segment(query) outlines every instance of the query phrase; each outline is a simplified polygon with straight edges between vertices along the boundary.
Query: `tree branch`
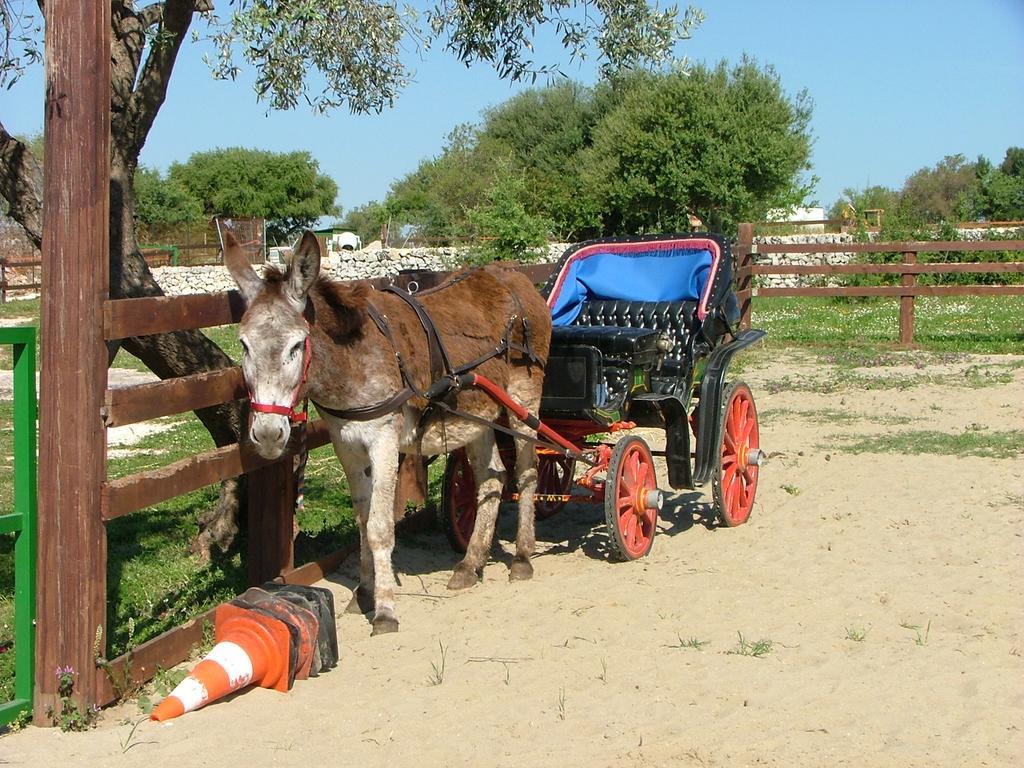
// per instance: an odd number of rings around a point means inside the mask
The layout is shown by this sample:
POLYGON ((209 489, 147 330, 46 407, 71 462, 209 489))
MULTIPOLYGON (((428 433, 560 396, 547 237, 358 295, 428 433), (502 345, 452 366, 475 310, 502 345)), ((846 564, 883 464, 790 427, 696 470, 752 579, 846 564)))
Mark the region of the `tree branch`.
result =
MULTIPOLYGON (((198 10, 197 6, 206 7, 204 0, 165 0, 159 13, 154 11, 146 16, 157 19, 156 35, 151 40, 149 52, 138 79, 138 83, 127 106, 128 148, 133 157, 137 157, 143 146, 158 112, 164 101, 177 55, 188 31, 193 14, 198 10)), ((156 6, 148 6, 143 12, 149 11, 156 6)))
POLYGON ((0 122, 0 195, 6 200, 10 207, 9 215, 25 229, 30 239, 36 247, 41 249, 43 226, 42 210, 43 172, 42 165, 26 145, 9 134, 0 122))

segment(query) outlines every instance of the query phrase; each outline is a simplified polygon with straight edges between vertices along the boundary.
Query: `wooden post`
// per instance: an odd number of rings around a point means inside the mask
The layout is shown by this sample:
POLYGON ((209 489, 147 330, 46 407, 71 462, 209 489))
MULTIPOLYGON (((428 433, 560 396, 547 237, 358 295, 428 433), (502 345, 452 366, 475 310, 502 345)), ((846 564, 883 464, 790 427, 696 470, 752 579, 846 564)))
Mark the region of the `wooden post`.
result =
MULTIPOLYGON (((900 334, 899 343, 901 347, 912 347, 914 343, 915 323, 915 295, 901 295, 900 302, 900 334)), ((916 274, 901 274, 901 287, 914 287, 916 283, 916 274)), ((917 263, 917 252, 903 252, 903 265, 913 265, 917 263)))
POLYGON ((38 507, 37 654, 34 712, 36 724, 47 724, 46 707, 59 708, 56 668, 71 665, 76 673, 74 695, 80 704, 89 705, 97 700, 99 674, 93 649, 97 632, 104 633, 99 653, 104 653, 106 624, 106 533, 101 517, 101 487, 105 479, 106 431, 100 416, 106 385, 106 353, 102 324, 102 302, 107 298, 109 265, 110 3, 51 0, 47 3, 45 46, 46 63, 44 215, 41 322, 40 450, 38 507))
POLYGON ((738 228, 738 234, 736 246, 737 254, 737 297, 740 303, 741 309, 740 328, 749 328, 752 305, 752 275, 749 270, 753 265, 753 225, 749 223, 741 223, 738 228))
POLYGON ((296 497, 296 487, 292 456, 248 474, 248 542, 246 562, 248 582, 256 586, 294 568, 294 512, 296 497))

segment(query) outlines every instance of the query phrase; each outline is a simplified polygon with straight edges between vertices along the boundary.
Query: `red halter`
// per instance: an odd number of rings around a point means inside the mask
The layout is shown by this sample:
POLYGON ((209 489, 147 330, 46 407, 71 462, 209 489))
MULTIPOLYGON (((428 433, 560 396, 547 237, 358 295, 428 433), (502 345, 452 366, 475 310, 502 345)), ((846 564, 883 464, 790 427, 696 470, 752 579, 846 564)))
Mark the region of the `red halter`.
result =
POLYGON ((295 411, 300 399, 300 394, 308 379, 308 373, 312 357, 310 336, 308 333, 304 344, 302 377, 293 392, 292 401, 290 406, 261 403, 255 401, 253 391, 249 387, 249 397, 251 410, 260 413, 269 413, 287 416, 292 424, 307 422, 307 411, 295 411))

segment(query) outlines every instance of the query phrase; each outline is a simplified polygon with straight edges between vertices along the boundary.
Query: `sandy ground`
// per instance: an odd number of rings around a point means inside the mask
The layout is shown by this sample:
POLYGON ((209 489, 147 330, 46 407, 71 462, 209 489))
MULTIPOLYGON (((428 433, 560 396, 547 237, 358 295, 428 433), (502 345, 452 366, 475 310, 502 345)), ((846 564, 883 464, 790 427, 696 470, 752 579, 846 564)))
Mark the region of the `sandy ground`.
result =
MULTIPOLYGON (((974 358, 923 367, 912 359, 898 369, 830 370, 793 354, 772 363, 766 354, 746 374, 762 412, 762 444, 773 456, 762 472, 754 516, 745 527, 721 530, 711 523, 706 499, 693 491, 671 496, 650 557, 633 563, 609 563, 601 511, 579 504, 540 525, 535 580, 525 584, 506 581, 514 517, 504 514, 500 547, 477 588, 453 595, 444 587, 455 558, 439 532, 400 540, 394 560, 402 582, 399 599, 400 633, 371 639, 365 617, 345 614, 337 622, 344 655, 338 669, 283 694, 254 689, 167 724, 143 723, 129 735, 140 711, 131 703, 107 712, 99 728, 82 735, 32 727, 0 738, 0 764, 20 766, 266 766, 349 765, 421 768, 433 766, 1007 766, 1024 764, 1024 540, 1024 462, 1019 458, 993 459, 970 456, 848 452, 849 439, 918 429, 947 432, 1024 430, 1024 358, 974 358), (815 381, 895 374, 910 380, 903 389, 813 385, 815 381), (986 387, 966 386, 970 366, 1011 375, 1012 382, 986 387), (740 633, 746 642, 771 641, 761 658, 736 653, 740 633)), ((344 606, 354 571, 350 561, 327 582, 344 606)))

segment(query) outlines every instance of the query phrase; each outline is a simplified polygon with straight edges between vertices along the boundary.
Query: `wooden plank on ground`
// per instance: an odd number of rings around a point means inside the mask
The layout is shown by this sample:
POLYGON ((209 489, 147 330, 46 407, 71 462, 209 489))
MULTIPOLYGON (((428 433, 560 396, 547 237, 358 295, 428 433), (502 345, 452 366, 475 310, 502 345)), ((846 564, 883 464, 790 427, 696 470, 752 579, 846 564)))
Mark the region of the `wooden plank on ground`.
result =
POLYGON ((174 414, 182 413, 246 397, 247 391, 241 368, 235 367, 139 385, 106 390, 104 419, 108 427, 122 426, 174 414))

